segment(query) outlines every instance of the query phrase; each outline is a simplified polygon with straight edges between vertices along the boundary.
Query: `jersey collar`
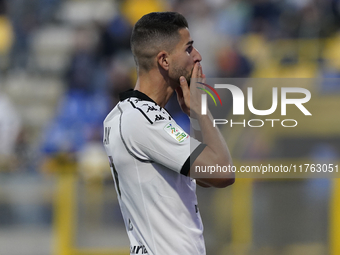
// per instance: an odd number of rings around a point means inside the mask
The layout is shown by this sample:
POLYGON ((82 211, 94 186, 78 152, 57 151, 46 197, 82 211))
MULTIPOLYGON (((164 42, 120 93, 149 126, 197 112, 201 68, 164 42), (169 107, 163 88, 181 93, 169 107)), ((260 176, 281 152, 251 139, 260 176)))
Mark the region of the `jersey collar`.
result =
POLYGON ((130 89, 126 91, 119 94, 119 98, 121 102, 122 101, 126 99, 131 97, 135 97, 142 100, 146 101, 150 101, 156 104, 152 99, 145 94, 137 90, 130 89))

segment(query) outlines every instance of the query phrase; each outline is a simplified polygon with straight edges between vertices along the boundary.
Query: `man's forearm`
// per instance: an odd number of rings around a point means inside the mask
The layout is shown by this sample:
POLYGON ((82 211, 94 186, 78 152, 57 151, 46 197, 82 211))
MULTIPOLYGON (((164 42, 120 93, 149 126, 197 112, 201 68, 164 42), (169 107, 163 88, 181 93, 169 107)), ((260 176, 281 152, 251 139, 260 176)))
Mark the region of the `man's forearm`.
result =
MULTIPOLYGON (((198 167, 200 167, 207 166, 205 167, 214 166, 217 164, 221 166, 227 166, 232 165, 232 160, 226 143, 223 137, 218 128, 213 127, 213 123, 211 115, 209 111, 208 115, 201 115, 197 117, 200 126, 202 138, 202 142, 207 145, 201 154, 196 160, 193 165, 192 171, 198 167)), ((212 174, 207 172, 197 174, 195 170, 195 178, 198 182, 199 185, 204 186, 225 187, 230 185, 234 183, 235 178, 235 174, 232 172, 216 172, 212 174)))
POLYGON ((199 115, 198 117, 198 121, 201 129, 202 141, 205 144, 213 151, 216 156, 216 157, 219 162, 215 162, 220 163, 226 165, 232 164, 232 161, 230 153, 224 138, 221 133, 217 127, 213 127, 213 118, 210 112, 208 111, 207 115, 199 115))

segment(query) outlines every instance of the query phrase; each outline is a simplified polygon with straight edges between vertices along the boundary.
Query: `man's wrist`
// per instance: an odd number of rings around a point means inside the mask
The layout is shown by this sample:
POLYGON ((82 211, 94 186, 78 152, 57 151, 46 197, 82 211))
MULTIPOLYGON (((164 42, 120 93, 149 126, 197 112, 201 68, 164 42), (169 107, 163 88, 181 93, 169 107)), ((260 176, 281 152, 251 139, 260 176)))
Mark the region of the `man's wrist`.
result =
POLYGON ((190 123, 193 129, 197 131, 200 131, 201 130, 198 120, 194 118, 190 117, 189 116, 190 122, 190 123))

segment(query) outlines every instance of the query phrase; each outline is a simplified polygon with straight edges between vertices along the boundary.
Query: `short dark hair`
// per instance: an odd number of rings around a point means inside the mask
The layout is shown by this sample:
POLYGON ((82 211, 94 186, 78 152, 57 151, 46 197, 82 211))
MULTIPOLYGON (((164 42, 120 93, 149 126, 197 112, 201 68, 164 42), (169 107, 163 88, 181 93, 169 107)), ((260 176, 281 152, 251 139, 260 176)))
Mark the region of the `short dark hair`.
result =
POLYGON ((154 67, 153 59, 161 50, 165 50, 171 52, 175 47, 180 38, 179 32, 178 31, 183 28, 188 28, 188 23, 184 16, 176 12, 153 12, 143 16, 142 18, 138 20, 133 29, 131 37, 131 49, 135 59, 137 67, 145 71, 148 71, 154 67))

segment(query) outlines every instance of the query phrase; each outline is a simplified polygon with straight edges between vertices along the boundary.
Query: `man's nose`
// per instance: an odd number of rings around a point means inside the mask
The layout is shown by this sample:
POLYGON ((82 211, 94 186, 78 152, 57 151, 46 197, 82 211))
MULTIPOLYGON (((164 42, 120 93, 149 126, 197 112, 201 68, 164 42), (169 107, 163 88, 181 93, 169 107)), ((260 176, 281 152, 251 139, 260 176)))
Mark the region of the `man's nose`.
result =
POLYGON ((194 59, 195 63, 198 62, 202 61, 202 57, 198 50, 195 48, 194 47, 195 53, 194 59))

